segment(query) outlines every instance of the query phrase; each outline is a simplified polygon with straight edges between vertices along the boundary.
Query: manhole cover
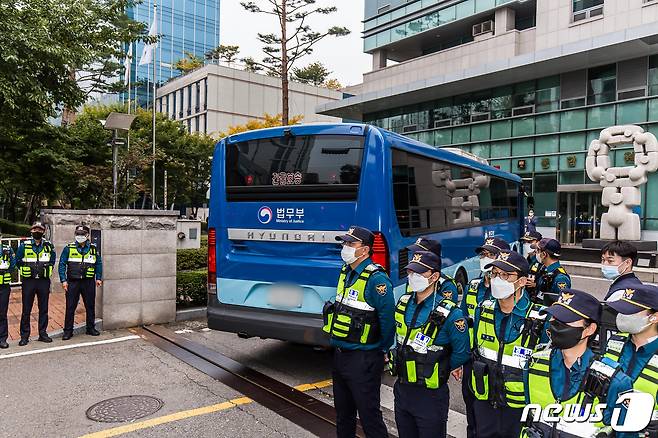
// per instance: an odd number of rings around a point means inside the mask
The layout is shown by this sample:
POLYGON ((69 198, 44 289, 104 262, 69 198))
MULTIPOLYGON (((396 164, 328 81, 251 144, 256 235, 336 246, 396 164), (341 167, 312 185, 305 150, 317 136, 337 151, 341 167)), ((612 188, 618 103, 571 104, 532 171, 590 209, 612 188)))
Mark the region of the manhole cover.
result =
POLYGON ((154 397, 139 395, 133 395, 131 396, 123 396, 105 400, 95 404, 88 409, 86 414, 89 419, 100 422, 114 423, 117 422, 129 422, 152 414, 156 412, 163 406, 164 402, 154 397))

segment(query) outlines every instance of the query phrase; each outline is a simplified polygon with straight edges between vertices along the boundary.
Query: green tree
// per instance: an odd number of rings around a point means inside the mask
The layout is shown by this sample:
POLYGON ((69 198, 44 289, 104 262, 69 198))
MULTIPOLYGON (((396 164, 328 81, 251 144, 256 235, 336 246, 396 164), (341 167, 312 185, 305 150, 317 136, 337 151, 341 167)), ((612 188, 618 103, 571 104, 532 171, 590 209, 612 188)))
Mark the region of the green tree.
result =
POLYGON ((327 69, 321 62, 314 62, 303 68, 293 68, 293 79, 299 82, 316 86, 322 86, 332 72, 327 69))
POLYGON ((324 85, 326 88, 338 91, 338 90, 342 90, 343 86, 338 80, 338 79, 333 78, 335 79, 330 79, 325 82, 324 85))
POLYGON ((215 48, 205 53, 205 58, 212 61, 217 60, 221 60, 226 62, 230 64, 235 61, 240 50, 239 46, 235 45, 220 45, 215 48))
POLYGON ((296 62, 313 52, 313 47, 319 42, 328 36, 338 37, 347 35, 351 32, 346 27, 333 26, 322 32, 313 31, 307 22, 313 15, 328 15, 337 11, 337 7, 316 7, 316 0, 256 0, 257 1, 240 2, 245 10, 255 13, 264 14, 273 16, 278 24, 279 29, 277 33, 264 34, 258 33, 258 40, 264 45, 263 50, 265 56, 259 65, 270 74, 281 78, 282 88, 282 123, 286 126, 289 122, 289 76, 296 62), (270 4, 263 8, 259 4, 270 4))
POLYGON ((182 73, 187 73, 196 69, 203 66, 204 64, 203 60, 190 52, 185 52, 185 57, 180 59, 174 64, 174 68, 178 70, 182 73))
POLYGON ((259 65, 259 63, 252 57, 245 57, 247 58, 243 58, 240 60, 244 65, 244 71, 250 72, 253 73, 257 73, 263 70, 263 67, 259 65))

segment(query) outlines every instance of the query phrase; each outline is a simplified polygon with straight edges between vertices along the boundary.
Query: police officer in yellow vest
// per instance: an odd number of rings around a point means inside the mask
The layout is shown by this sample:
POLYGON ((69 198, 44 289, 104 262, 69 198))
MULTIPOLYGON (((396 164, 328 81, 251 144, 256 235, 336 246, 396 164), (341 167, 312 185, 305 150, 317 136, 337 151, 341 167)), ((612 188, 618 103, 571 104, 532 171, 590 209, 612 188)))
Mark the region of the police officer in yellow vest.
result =
POLYGON ((596 298, 586 292, 570 289, 562 291, 556 303, 540 312, 550 314, 548 329, 550 340, 550 348, 533 353, 523 373, 528 404, 536 404, 544 408, 552 404, 561 404, 564 410, 559 414, 560 422, 548 423, 536 412, 531 413, 528 426, 522 433, 523 437, 567 438, 592 437, 600 432, 603 424, 589 421, 565 421, 564 415, 571 417, 570 409, 580 410, 589 404, 606 403, 607 407, 604 413, 603 423, 609 424, 614 408, 626 409, 616 403, 620 393, 630 390, 632 386, 630 379, 621 371, 618 363, 607 359, 598 360, 589 345, 597 332, 601 314, 601 304, 596 298), (597 387, 588 384, 597 372, 605 372, 600 380, 606 387, 596 389, 601 394, 608 394, 604 399, 590 391, 597 387), (572 407, 579 404, 581 409, 572 407))
POLYGON ((48 319, 48 304, 51 284, 50 279, 56 258, 55 248, 50 242, 44 239, 45 228, 39 221, 31 226, 31 239, 21 242, 17 250, 16 257, 22 281, 22 312, 20 326, 20 337, 19 346, 24 346, 28 344, 31 331, 30 322, 30 316, 36 294, 39 310, 38 324, 39 332, 39 341, 49 343, 53 340, 47 335, 48 319))
POLYGON ((357 411, 366 436, 376 438, 387 436, 387 430, 383 420, 380 404, 380 388, 385 356, 394 342, 395 329, 394 318, 395 304, 391 281, 383 268, 373 263, 370 258, 374 239, 373 232, 361 227, 352 226, 347 233, 336 238, 342 245, 341 257, 344 263, 339 277, 335 302, 327 302, 323 308, 324 331, 330 334, 330 341, 334 349, 332 372, 333 380, 334 402, 337 414, 337 436, 341 438, 354 437, 356 433, 357 411))
MULTIPOLYGON (((438 291, 440 295, 451 300, 456 303, 458 303, 461 285, 460 287, 453 278, 439 271, 440 276, 438 282, 439 289, 438 291)), ((412 258, 414 253, 424 251, 428 251, 434 253, 441 261, 442 255, 442 246, 440 242, 424 237, 419 237, 414 244, 407 246, 407 248, 411 253, 412 258)), ((406 292, 412 292, 408 287, 406 292)))
POLYGON ((538 260, 536 252, 536 245, 542 240, 542 236, 539 232, 533 231, 535 232, 528 231, 521 239, 523 242, 523 253, 528 261, 530 268, 526 287, 526 291, 530 296, 531 300, 536 303, 542 304, 544 303, 537 299, 537 293, 536 284, 537 280, 543 273, 543 264, 538 260))
POLYGON ((16 265, 16 261, 14 253, 11 247, 0 243, 0 349, 5 349, 9 346, 6 341, 8 337, 8 326, 7 315, 8 311, 10 294, 11 290, 10 286, 12 273, 15 269, 16 265))
POLYGON ((60 257, 58 273, 59 271, 60 281, 66 293, 66 308, 63 340, 69 340, 73 335, 74 316, 81 295, 86 311, 86 334, 93 336, 101 335, 95 328, 95 310, 96 288, 102 285, 102 261, 96 245, 89 242, 90 228, 84 225, 78 225, 75 230, 75 242, 69 244, 64 248, 60 257))
POLYGON ((642 433, 617 432, 616 438, 636 438, 641 437, 658 438, 658 432, 658 287, 650 285, 643 285, 627 289, 621 299, 606 303, 617 312, 616 323, 620 333, 609 340, 607 345, 606 356, 619 362, 623 371, 631 378, 634 390, 650 394, 654 397, 654 403, 652 420, 642 433))
POLYGON ((529 268, 527 260, 521 255, 512 251, 501 251, 497 259, 484 268, 491 269, 491 293, 494 300, 486 300, 476 310, 473 335, 473 370, 470 378, 471 388, 476 399, 473 407, 476 418, 476 434, 478 438, 495 438, 518 437, 521 429, 520 420, 525 403, 525 391, 523 381, 523 370, 525 362, 545 333, 543 328, 545 316, 539 316, 539 306, 533 305, 524 289, 529 268))
POLYGON ((412 292, 404 295, 399 300, 395 311, 397 347, 391 352, 392 361, 391 366, 392 373, 398 376, 394 387, 395 403, 395 418, 400 438, 416 438, 447 437, 447 421, 450 400, 448 382, 450 372, 461 380, 462 367, 470 358, 469 340, 467 332, 467 324, 462 312, 454 301, 441 295, 439 282, 441 267, 441 259, 431 252, 416 252, 407 266, 408 284, 412 292))
MULTIPOLYGON (((506 241, 497 237, 489 237, 484 240, 483 244, 475 249, 475 251, 479 258, 480 276, 470 281, 465 294, 463 295, 460 307, 466 317, 469 324, 469 336, 472 337, 472 327, 476 309, 482 302, 491 298, 490 280, 490 268, 484 269, 497 258, 501 251, 510 251, 510 246, 506 241)), ((464 375, 468 377, 462 380, 462 394, 466 408, 467 426, 467 438, 475 438, 476 434, 476 420, 473 408, 475 399, 470 387, 469 377, 472 371, 470 360, 464 367, 464 375)))
POLYGON ((532 246, 536 251, 537 259, 542 263, 543 267, 542 271, 536 280, 536 287, 537 291, 536 300, 548 306, 554 303, 562 290, 571 288, 571 280, 569 275, 565 269, 561 265, 559 260, 561 255, 561 245, 556 239, 544 238, 532 246))

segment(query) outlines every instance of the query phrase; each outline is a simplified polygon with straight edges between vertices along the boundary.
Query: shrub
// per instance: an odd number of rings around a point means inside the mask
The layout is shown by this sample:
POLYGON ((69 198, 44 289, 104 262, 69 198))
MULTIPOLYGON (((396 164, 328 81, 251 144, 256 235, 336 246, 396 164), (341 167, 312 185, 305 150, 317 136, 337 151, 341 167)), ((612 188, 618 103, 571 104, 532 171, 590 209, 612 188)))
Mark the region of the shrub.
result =
POLYGON ((202 246, 200 249, 183 249, 177 250, 177 271, 187 271, 198 270, 207 268, 207 247, 202 246))
POLYGON ((184 306, 202 306, 207 304, 207 270, 197 270, 195 271, 177 272, 177 283, 176 287, 177 291, 177 304, 184 306))
POLYGON ((17 236, 21 237, 25 237, 30 235, 30 225, 25 224, 13 223, 9 221, 4 219, 0 219, 0 231, 4 234, 17 236))

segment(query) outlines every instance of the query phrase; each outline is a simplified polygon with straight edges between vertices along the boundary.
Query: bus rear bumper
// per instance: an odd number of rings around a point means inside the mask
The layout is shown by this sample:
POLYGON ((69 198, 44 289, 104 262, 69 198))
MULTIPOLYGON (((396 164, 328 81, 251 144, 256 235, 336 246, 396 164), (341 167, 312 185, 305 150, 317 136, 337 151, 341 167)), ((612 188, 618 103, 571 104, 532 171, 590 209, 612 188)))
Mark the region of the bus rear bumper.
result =
POLYGON ((250 307, 223 304, 219 302, 216 297, 211 296, 208 306, 208 328, 252 337, 271 338, 303 344, 323 346, 329 346, 328 338, 321 329, 322 323, 322 317, 295 312, 267 310, 250 307))

